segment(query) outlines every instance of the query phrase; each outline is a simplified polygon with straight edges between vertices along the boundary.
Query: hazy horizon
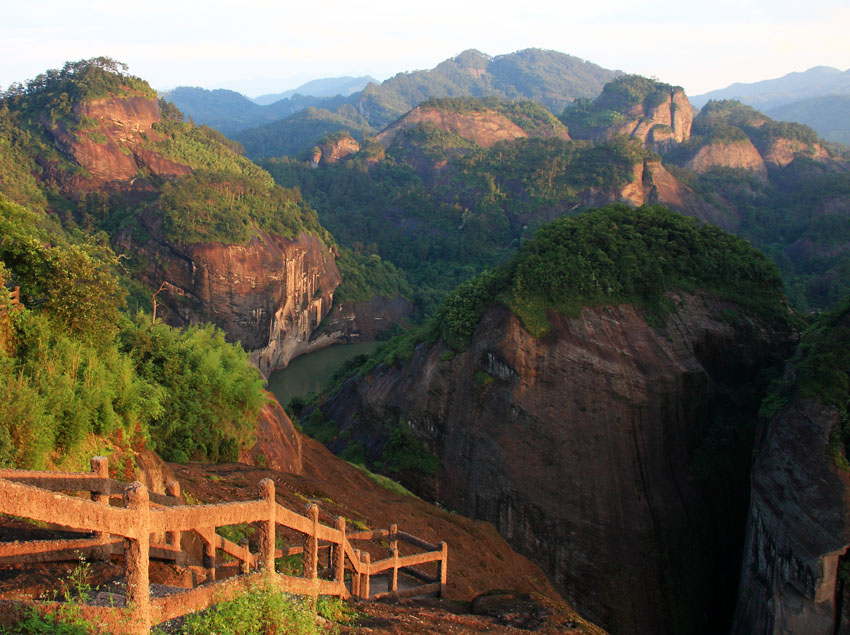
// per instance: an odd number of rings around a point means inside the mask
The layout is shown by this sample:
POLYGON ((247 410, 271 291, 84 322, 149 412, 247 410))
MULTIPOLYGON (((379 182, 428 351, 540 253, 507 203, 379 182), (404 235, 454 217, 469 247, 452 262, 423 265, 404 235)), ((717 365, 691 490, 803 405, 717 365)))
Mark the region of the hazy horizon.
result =
POLYGON ((142 77, 159 91, 184 86, 232 89, 252 97, 281 92, 318 78, 369 75, 381 81, 400 72, 429 69, 469 48, 494 56, 528 48, 550 49, 573 55, 606 68, 641 74, 684 87, 688 94, 699 94, 735 83, 760 81, 823 65, 845 70, 850 64, 850 41, 843 32, 850 19, 850 9, 838 2, 816 1, 803 6, 789 2, 723 0, 711 10, 667 0, 648 13, 623 0, 590 6, 570 6, 547 0, 510 14, 494 5, 452 3, 442 0, 431 3, 427 12, 396 3, 369 1, 355 5, 331 0, 319 11, 300 6, 283 6, 271 0, 250 0, 239 7, 219 0, 209 0, 199 12, 196 3, 153 0, 140 12, 136 6, 88 0, 72 4, 48 0, 38 3, 17 3, 6 7, 0 42, 0 87, 28 80, 47 69, 60 67, 67 61, 106 55, 127 63, 132 74, 142 77))

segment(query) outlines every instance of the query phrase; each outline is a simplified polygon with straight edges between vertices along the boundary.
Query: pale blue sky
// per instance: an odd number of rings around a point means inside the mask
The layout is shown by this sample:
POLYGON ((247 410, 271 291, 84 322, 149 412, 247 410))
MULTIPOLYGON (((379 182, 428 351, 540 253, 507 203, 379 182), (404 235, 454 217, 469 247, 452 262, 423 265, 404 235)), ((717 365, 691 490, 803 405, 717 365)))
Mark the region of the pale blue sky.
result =
POLYGON ((390 3, 376 0, 308 2, 235 0, 117 2, 105 0, 29 0, 4 0, 0 35, 0 86, 29 79, 45 69, 60 67, 64 62, 106 54, 128 64, 131 72, 149 81, 157 90, 183 85, 233 88, 251 96, 288 89, 312 78, 369 74, 381 80, 400 71, 428 68, 471 47, 494 56, 530 47, 553 49, 574 55, 605 67, 638 73, 683 86, 692 95, 738 82, 758 81, 820 65, 850 68, 850 3, 843 1, 717 0, 713 4, 662 0, 652 3, 617 1, 572 3, 562 0, 500 3, 439 0, 390 3))

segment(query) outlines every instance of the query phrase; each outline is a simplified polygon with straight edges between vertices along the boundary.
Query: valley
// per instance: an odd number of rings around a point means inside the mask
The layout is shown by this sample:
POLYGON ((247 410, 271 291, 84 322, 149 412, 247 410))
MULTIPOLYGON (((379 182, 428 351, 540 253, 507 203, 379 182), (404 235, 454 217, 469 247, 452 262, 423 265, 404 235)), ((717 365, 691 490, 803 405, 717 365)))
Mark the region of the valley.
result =
MULTIPOLYGON (((281 503, 323 500, 328 510, 374 527, 402 520, 429 540, 452 533, 451 605, 409 609, 440 613, 432 619, 488 628, 469 616, 474 598, 493 590, 537 595, 551 620, 539 628, 618 633, 844 632, 850 612, 846 582, 848 448, 846 422, 850 365, 844 333, 850 282, 850 151, 801 124, 779 121, 740 101, 716 98, 695 109, 682 87, 597 66, 555 51, 530 49, 493 57, 471 49, 427 71, 404 73, 341 96, 291 95, 262 106, 223 91, 173 90, 164 97, 110 57, 70 62, 0 96, 0 282, 20 300, 0 291, 0 467, 77 470, 94 454, 110 455, 123 480, 160 480, 167 471, 198 501, 237 499, 268 475, 281 484, 281 503)), ((369 617, 390 632, 412 632, 410 611, 369 617)))

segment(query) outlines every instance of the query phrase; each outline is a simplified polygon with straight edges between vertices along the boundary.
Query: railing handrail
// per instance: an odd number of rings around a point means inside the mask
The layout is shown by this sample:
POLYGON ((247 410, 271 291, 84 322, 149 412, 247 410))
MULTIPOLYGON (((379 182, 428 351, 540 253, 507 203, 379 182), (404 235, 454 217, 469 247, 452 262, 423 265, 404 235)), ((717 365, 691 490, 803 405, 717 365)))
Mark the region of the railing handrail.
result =
MULTIPOLYGON (((90 473, 0 470, 0 512, 95 533, 94 539, 57 541, 56 554, 67 554, 70 543, 108 554, 116 544, 111 535, 124 537, 128 611, 132 613, 128 633, 148 632, 152 618, 182 610, 174 607, 213 601, 212 595, 198 588, 186 592, 184 603, 151 601, 148 590, 148 561, 151 556, 175 559, 180 555, 180 533, 190 531, 197 533, 204 544, 204 566, 215 579, 215 551, 219 550, 243 562, 243 569, 273 569, 275 556, 284 551, 275 548, 275 526, 280 525, 304 535, 304 547, 293 549, 303 554, 304 577, 276 575, 275 579, 293 593, 348 595, 344 578, 345 560, 350 561, 352 596, 370 599, 370 576, 392 570, 390 589, 385 595, 411 595, 417 590, 443 592, 446 583, 447 547, 444 541, 438 546, 399 530, 394 524, 388 529, 373 529, 346 533, 344 518, 337 517, 335 528, 318 522, 319 511, 317 505, 308 505, 305 516, 276 503, 274 482, 267 478, 260 482, 260 499, 197 505, 180 504, 178 483, 169 483, 167 495, 153 495, 140 483, 127 484, 109 478, 106 458, 95 457, 90 473), (260 522, 260 550, 257 554, 215 533, 215 527, 260 522), (399 590, 397 584, 398 572, 429 562, 438 562, 438 576, 422 587, 399 590), (351 541, 390 538, 391 557, 372 562, 369 552, 354 549, 351 541), (319 540, 329 547, 334 581, 318 579, 319 540), (401 557, 398 552, 398 539, 427 550, 401 557), (70 496, 54 491, 90 491, 92 501, 70 496), (109 495, 123 495, 124 507, 109 506, 109 495), (166 544, 150 544, 151 534, 166 534, 166 544)), ((4 560, 26 554, 45 562, 50 550, 44 541, 33 541, 0 551, 4 560)))
MULTIPOLYGON (((85 491, 113 496, 121 496, 129 483, 84 472, 52 472, 48 471, 34 472, 23 470, 0 469, 0 479, 28 485, 56 492, 65 491, 85 491)), ((155 504, 163 506, 174 506, 182 504, 178 497, 153 492, 149 492, 150 501, 155 504)))

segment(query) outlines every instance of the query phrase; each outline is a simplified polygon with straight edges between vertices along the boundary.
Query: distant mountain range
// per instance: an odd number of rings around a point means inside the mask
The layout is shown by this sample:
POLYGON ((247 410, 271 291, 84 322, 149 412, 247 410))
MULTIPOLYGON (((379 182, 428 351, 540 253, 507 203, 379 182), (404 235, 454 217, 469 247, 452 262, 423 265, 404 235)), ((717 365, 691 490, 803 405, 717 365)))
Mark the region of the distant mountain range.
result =
POLYGON ((690 97, 690 102, 699 109, 710 100, 734 99, 765 112, 769 110, 798 100, 827 95, 841 94, 850 96, 850 69, 842 72, 834 67, 818 66, 803 72, 792 72, 778 78, 751 83, 735 83, 725 88, 690 97))
POLYGON ((831 141, 850 145, 850 95, 840 95, 836 94, 800 100, 779 106, 765 112, 777 120, 792 121, 805 124, 811 127, 822 137, 831 141))
POLYGON ((320 97, 348 96, 363 89, 368 83, 381 83, 371 76, 353 77, 346 76, 335 78, 324 78, 313 80, 301 85, 294 89, 275 94, 265 94, 252 99, 254 103, 262 106, 272 104, 283 99, 287 99, 297 94, 305 96, 320 97))
MULTIPOLYGON (((536 101, 557 115, 577 97, 592 98, 599 94, 606 83, 621 74, 560 52, 537 49, 525 50, 495 57, 470 49, 432 69, 400 73, 382 83, 367 83, 364 88, 346 97, 296 94, 263 106, 233 91, 180 87, 162 95, 197 123, 205 123, 242 142, 249 157, 276 156, 295 153, 309 148, 325 135, 344 130, 359 138, 366 134, 376 133, 429 97, 497 97, 536 101), (310 107, 314 108, 307 114, 299 112, 310 107)), ((341 78, 305 84, 314 93, 334 90, 369 78, 341 78)))
POLYGON ((810 126, 825 139, 846 144, 850 143, 850 69, 843 71, 832 67, 818 66, 803 72, 793 72, 778 78, 751 83, 735 83, 727 87, 689 98, 695 107, 701 107, 710 100, 734 99, 753 107, 777 119, 802 123, 810 126))

